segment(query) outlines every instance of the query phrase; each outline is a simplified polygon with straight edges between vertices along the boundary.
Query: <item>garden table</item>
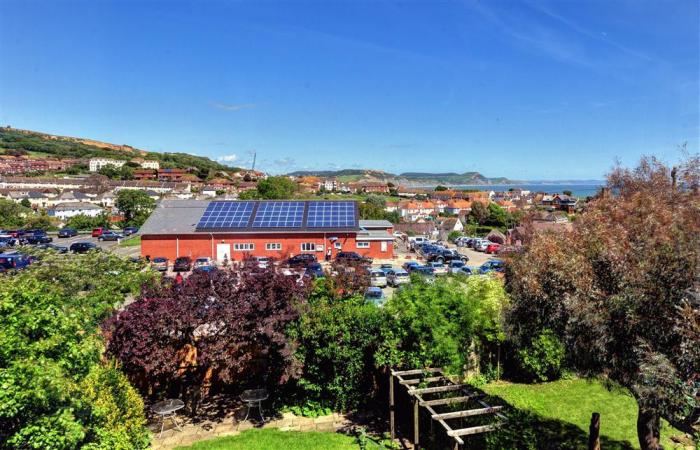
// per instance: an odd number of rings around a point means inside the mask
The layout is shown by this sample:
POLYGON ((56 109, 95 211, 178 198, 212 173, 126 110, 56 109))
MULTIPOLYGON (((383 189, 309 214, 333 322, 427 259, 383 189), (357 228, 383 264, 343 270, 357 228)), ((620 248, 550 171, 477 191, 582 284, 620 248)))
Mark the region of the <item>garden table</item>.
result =
POLYGON ((164 426, 164 422, 166 418, 170 418, 173 422, 179 431, 183 431, 175 419, 176 412, 184 407, 185 405, 183 401, 178 399, 167 399, 153 405, 152 408, 155 414, 159 415, 161 418, 161 428, 159 438, 162 437, 162 434, 164 426))
POLYGON ((247 412, 244 421, 248 419, 251 408, 258 408, 262 421, 265 422, 262 407, 262 402, 268 398, 268 393, 266 389, 253 389, 244 391, 239 398, 246 404, 247 408, 247 412))

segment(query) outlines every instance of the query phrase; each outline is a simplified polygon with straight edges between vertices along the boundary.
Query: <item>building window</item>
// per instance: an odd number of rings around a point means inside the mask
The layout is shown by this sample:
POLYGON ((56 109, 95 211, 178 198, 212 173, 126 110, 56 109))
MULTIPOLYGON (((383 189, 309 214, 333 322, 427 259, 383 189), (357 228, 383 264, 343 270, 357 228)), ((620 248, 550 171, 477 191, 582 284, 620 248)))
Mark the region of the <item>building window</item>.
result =
POLYGON ((368 242, 358 242, 360 241, 356 242, 356 247, 358 248, 365 249, 370 248, 370 243, 368 242))
POLYGON ((314 243, 302 243, 301 246, 301 251, 315 251, 316 249, 316 244, 314 243))
POLYGON ((266 243, 266 250, 281 250, 282 248, 282 247, 281 243, 266 243))
POLYGON ((255 245, 252 243, 235 243, 234 246, 234 251, 251 251, 255 249, 255 245))

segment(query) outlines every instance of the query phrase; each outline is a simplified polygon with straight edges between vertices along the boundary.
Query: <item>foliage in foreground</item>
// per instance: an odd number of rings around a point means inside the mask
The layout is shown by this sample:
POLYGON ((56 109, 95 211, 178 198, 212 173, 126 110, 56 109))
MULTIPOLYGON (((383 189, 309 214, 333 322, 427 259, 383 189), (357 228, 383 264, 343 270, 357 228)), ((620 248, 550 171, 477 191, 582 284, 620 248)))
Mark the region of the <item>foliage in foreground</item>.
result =
POLYGON ((96 325, 112 311, 115 305, 123 300, 125 291, 136 289, 142 280, 138 267, 122 265, 121 260, 102 254, 88 254, 70 261, 64 257, 42 252, 41 260, 19 274, 4 276, 0 288, 0 409, 0 448, 69 449, 77 448, 104 449, 139 449, 148 446, 149 435, 144 426, 143 405, 138 395, 119 371, 101 361, 104 347, 96 325))
POLYGON ((552 330, 565 343, 568 359, 576 369, 589 376, 602 375, 630 390, 639 405, 638 438, 643 450, 658 449, 659 424, 661 416, 686 427, 699 412, 698 397, 700 390, 700 310, 690 304, 691 293, 700 289, 696 284, 700 270, 700 160, 691 158, 678 169, 672 170, 654 159, 644 159, 635 170, 616 169, 609 177, 608 185, 615 193, 592 201, 578 219, 574 231, 564 235, 537 234, 523 253, 515 258, 507 274, 507 286, 512 298, 512 305, 507 312, 509 336, 522 348, 545 329, 552 330))
POLYGON ((416 278, 413 283, 398 290, 386 305, 387 312, 391 318, 381 350, 377 356, 379 364, 400 367, 443 367, 460 376, 466 370, 479 368, 479 356, 487 348, 498 345, 504 338, 499 322, 501 311, 506 299, 502 284, 498 279, 490 277, 470 277, 456 276, 440 278, 434 283, 426 283, 416 278))

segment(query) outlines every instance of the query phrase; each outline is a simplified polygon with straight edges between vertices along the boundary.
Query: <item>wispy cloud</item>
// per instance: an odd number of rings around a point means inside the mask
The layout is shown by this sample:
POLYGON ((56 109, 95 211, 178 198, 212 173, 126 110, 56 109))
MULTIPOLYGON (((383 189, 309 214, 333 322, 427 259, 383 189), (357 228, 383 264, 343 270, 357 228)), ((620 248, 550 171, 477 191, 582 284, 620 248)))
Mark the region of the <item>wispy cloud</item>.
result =
POLYGON ((273 161, 274 165, 287 168, 291 167, 296 165, 296 161, 294 158, 288 157, 284 157, 286 158, 277 159, 273 161))
POLYGON ((253 103, 232 104, 217 102, 211 102, 210 105, 217 109, 228 111, 238 111, 246 109, 252 109, 258 106, 257 104, 253 103))
POLYGON ((238 158, 236 154, 230 154, 226 155, 221 155, 215 158, 218 162, 225 164, 230 164, 235 162, 239 159, 238 158))

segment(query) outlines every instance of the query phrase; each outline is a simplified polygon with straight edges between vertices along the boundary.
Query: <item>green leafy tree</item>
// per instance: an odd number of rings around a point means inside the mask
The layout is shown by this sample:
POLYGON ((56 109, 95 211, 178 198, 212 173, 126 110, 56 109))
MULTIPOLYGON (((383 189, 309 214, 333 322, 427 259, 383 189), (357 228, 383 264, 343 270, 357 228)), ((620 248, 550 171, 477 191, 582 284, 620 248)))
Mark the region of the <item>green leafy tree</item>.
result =
POLYGON ((572 196, 572 191, 570 190, 563 190, 562 193, 563 195, 572 196))
POLYGON ((31 203, 28 198, 23 198, 20 203, 23 207, 27 208, 31 208, 31 203))
POLYGON ((367 220, 379 220, 385 218, 385 212, 384 208, 373 203, 362 202, 364 203, 359 203, 358 207, 360 219, 367 220))
POLYGON ((81 214, 72 217, 67 221, 66 226, 78 230, 89 230, 98 227, 109 227, 110 223, 109 214, 104 212, 94 217, 81 214))
POLYGON ((122 180, 133 180, 134 176, 134 169, 130 166, 126 164, 120 168, 119 171, 119 178, 122 180))
POLYGON ((496 203, 490 203, 488 207, 488 218, 484 223, 491 226, 500 227, 504 227, 507 225, 509 217, 507 211, 496 203))
POLYGON ((294 197, 297 187, 296 183, 287 177, 281 176, 275 176, 259 181, 256 188, 262 199, 289 199, 294 197))
POLYGON ((37 214, 30 215, 26 218, 24 226, 27 228, 34 228, 46 230, 52 229, 56 228, 55 220, 50 217, 45 213, 37 214))
POLYGON ((478 225, 482 225, 489 219, 490 213, 489 209, 481 202, 472 202, 471 209, 469 214, 469 218, 478 225))
POLYGON ((439 185, 437 186, 436 186, 434 190, 437 192, 444 191, 448 190, 447 186, 439 185))
POLYGON ((18 228, 23 225, 28 215, 32 214, 32 211, 25 207, 11 200, 4 199, 0 199, 0 227, 5 228, 18 228))
POLYGON ((616 195, 603 195, 589 203, 577 220, 573 232, 566 234, 536 234, 522 253, 516 256, 508 267, 507 286, 512 302, 505 315, 509 337, 521 348, 528 347, 534 337, 546 330, 552 330, 565 346, 568 361, 579 371, 589 376, 602 376, 628 389, 639 404, 637 428, 640 445, 643 450, 659 450, 660 421, 662 417, 687 430, 700 409, 697 394, 700 389, 700 310, 690 300, 699 298, 700 260, 700 160, 696 157, 687 159, 677 168, 672 169, 653 158, 644 158, 636 169, 616 168, 608 177, 607 187, 616 195))
POLYGON ((117 198, 115 204, 116 208, 124 214, 125 223, 132 226, 141 226, 149 216, 155 207, 155 201, 147 195, 145 191, 130 189, 123 189, 118 191, 117 198))
POLYGON ((102 167, 98 170, 98 173, 107 177, 111 179, 119 179, 121 175, 121 169, 113 165, 109 164, 102 167))

